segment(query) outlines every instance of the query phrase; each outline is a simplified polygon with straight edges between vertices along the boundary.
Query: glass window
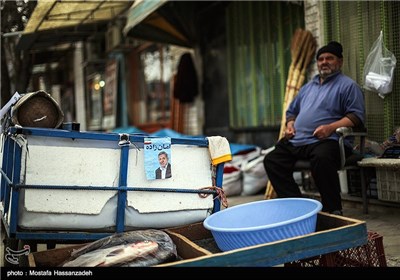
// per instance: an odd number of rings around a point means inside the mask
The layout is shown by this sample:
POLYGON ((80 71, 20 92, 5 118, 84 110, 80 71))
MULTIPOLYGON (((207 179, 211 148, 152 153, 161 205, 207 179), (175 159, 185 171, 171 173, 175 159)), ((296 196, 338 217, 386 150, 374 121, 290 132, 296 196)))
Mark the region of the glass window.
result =
POLYGON ((171 97, 170 82, 172 78, 172 64, 170 52, 170 48, 168 46, 158 45, 152 45, 139 53, 141 67, 142 71, 141 76, 141 85, 139 90, 140 114, 139 120, 141 125, 152 124, 152 123, 163 124, 164 126, 169 124, 171 115, 171 97))
POLYGON ((87 81, 88 93, 89 93, 88 97, 88 101, 89 105, 88 108, 90 108, 89 113, 89 130, 101 130, 101 124, 103 112, 102 105, 102 101, 104 89, 104 79, 102 73, 95 73, 88 76, 87 81))

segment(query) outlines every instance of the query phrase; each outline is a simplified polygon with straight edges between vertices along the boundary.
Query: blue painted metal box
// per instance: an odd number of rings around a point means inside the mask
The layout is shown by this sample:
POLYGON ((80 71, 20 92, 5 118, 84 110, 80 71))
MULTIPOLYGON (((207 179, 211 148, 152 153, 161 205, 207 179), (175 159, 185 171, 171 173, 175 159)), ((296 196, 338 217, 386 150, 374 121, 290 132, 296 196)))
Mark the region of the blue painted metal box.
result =
POLYGON ((113 233, 142 228, 164 228, 178 226, 202 221, 213 212, 220 210, 221 200, 217 199, 222 185, 223 163, 216 166, 211 165, 208 138, 171 138, 171 152, 173 159, 173 177, 165 180, 146 180, 144 166, 144 139, 150 136, 139 134, 98 133, 72 131, 56 129, 10 127, 2 137, 1 185, 2 221, 6 229, 8 238, 19 240, 65 242, 93 240, 107 236, 113 233))

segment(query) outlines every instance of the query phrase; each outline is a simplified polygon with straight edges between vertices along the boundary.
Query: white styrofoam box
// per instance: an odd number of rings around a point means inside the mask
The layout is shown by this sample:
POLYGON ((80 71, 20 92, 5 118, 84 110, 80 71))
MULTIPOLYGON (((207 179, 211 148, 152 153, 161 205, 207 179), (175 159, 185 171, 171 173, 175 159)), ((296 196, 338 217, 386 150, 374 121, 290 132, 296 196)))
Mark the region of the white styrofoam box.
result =
MULTIPOLYGON (((88 186, 117 186, 119 178, 120 153, 120 149, 117 144, 110 141, 105 141, 78 139, 28 136, 27 142, 22 165, 25 171, 20 175, 24 176, 23 181, 26 185, 88 186)), ((108 191, 72 190, 25 189, 25 196, 24 207, 29 211, 49 213, 68 213, 91 214, 99 214, 107 201, 116 194, 116 190, 108 191)))
MULTIPOLYGON (((112 232, 116 224, 116 216, 118 199, 116 195, 107 202, 99 214, 93 215, 66 213, 44 213, 28 211, 22 206, 19 210, 19 216, 18 225, 22 228, 33 230, 37 229, 62 230, 89 230, 87 231, 103 230, 112 232)), ((140 213, 130 206, 125 209, 125 230, 141 228, 165 228, 178 226, 195 223, 203 220, 211 214, 208 210, 200 209, 164 212, 144 213, 140 213)))
MULTIPOLYGON (((25 184, 46 185, 112 186, 118 186, 119 176, 120 155, 121 151, 117 144, 109 141, 98 141, 79 139, 70 139, 66 138, 43 141, 43 137, 28 137, 28 150, 25 166, 25 184)), ((145 176, 143 151, 132 147, 129 152, 127 185, 133 187, 194 189, 212 186, 210 157, 207 148, 187 145, 172 145, 173 169, 173 178, 164 180, 147 180, 145 176)), ((26 189, 25 206, 28 210, 35 211, 73 213, 98 214, 106 202, 114 195, 117 191, 51 190, 26 189)), ((156 192, 135 192, 128 192, 128 204, 142 212, 169 211, 185 209, 195 209, 199 207, 210 208, 210 202, 200 198, 197 194, 156 192)))
MULTIPOLYGON (((127 182, 130 187, 158 188, 189 189, 199 189, 212 186, 212 175, 210 155, 207 147, 201 147, 175 144, 171 146, 172 170, 172 177, 164 180, 147 180, 145 176, 144 167, 144 152, 140 152, 135 149, 131 149, 129 155, 129 166, 127 182)), ((164 192, 157 192, 135 191, 128 193, 128 205, 136 209, 141 213, 175 211, 189 209, 208 209, 213 207, 212 195, 207 199, 201 198, 198 194, 194 193, 172 192, 174 193, 164 192)))
MULTIPOLYGON (((21 182, 28 185, 87 186, 114 187, 118 186, 119 180, 121 148, 113 141, 27 136, 27 141, 20 140, 20 145, 24 147, 22 157, 21 182)), ((116 199, 117 191, 113 190, 86 190, 24 189, 21 198, 23 202, 23 208, 20 214, 26 215, 20 219, 23 227, 35 226, 31 221, 35 221, 36 226, 46 226, 51 220, 55 223, 49 227, 83 228, 115 225, 115 213, 117 205, 116 199)), ((152 225, 163 227, 180 225, 186 221, 190 223, 204 220, 210 213, 214 203, 212 194, 203 199, 196 193, 140 191, 128 191, 127 200, 128 209, 126 220, 127 225, 137 226, 136 220, 141 226, 152 225), (154 222, 149 216, 153 213, 154 222), (159 217, 156 213, 164 213, 159 217)), ((182 145, 174 144, 171 149, 173 172, 172 178, 161 180, 146 180, 144 166, 144 154, 142 149, 131 146, 129 152, 127 182, 127 187, 181 189, 198 189, 212 186, 212 176, 211 163, 208 148, 191 145, 182 145)))

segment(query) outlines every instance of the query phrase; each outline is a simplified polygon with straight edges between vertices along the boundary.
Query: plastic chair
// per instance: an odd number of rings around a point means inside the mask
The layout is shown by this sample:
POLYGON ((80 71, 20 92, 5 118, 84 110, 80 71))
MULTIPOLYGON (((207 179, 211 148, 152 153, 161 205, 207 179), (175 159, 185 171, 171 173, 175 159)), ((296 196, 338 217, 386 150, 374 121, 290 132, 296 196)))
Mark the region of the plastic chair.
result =
MULTIPOLYGON (((359 129, 357 130, 350 127, 341 127, 336 130, 337 135, 339 133, 339 145, 340 149, 341 165, 339 171, 349 170, 351 169, 355 170, 359 170, 360 174, 361 189, 362 195, 363 211, 366 215, 368 213, 367 196, 367 187, 365 178, 364 169, 358 165, 358 161, 362 160, 364 156, 365 146, 365 139, 367 135, 367 131, 366 128, 359 129), (347 157, 346 158, 345 151, 345 146, 344 142, 346 137, 354 137, 359 138, 359 153, 354 153, 347 157)), ((311 168, 310 161, 304 160, 298 160, 294 166, 294 171, 298 171, 302 172, 309 171, 311 168)))

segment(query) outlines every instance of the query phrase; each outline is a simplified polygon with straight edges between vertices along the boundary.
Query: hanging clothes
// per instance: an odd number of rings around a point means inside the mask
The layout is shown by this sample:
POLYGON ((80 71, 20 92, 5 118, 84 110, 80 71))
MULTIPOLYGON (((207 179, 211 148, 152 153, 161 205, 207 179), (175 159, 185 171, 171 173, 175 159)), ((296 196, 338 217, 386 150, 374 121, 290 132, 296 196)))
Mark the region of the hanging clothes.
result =
POLYGON ((190 53, 184 53, 181 57, 179 62, 178 67, 174 88, 174 97, 181 102, 185 103, 189 103, 193 102, 195 98, 198 94, 198 80, 196 70, 190 53))

